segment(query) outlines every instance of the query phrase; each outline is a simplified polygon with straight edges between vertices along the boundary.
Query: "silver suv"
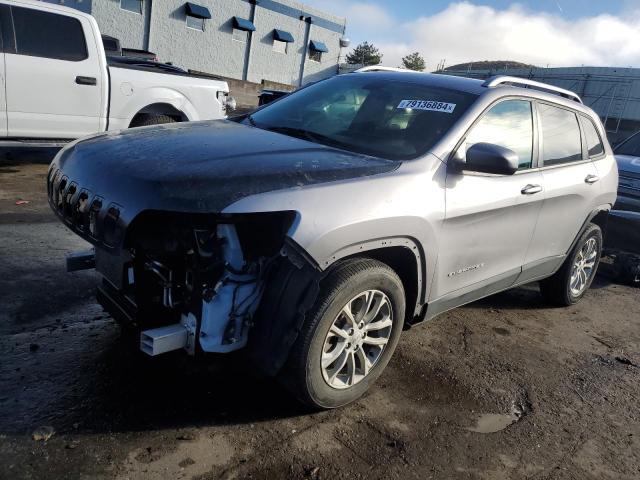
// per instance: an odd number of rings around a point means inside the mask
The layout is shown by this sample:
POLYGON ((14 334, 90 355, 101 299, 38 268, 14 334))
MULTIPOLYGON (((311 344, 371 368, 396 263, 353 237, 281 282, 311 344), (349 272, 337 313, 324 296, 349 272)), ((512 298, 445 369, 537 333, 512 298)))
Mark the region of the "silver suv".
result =
POLYGON ((598 265, 607 213, 616 199, 617 168, 600 119, 572 92, 517 78, 499 77, 484 81, 399 71, 365 71, 336 77, 310 85, 247 116, 227 120, 142 128, 102 134, 70 144, 55 157, 47 177, 51 208, 73 230, 95 246, 94 250, 69 257, 68 269, 96 268, 103 278, 96 296, 108 312, 140 334, 140 349, 151 356, 181 348, 194 355, 242 350, 255 371, 277 377, 303 402, 321 408, 339 407, 360 397, 385 368, 396 347, 401 331, 447 310, 518 285, 539 281, 544 298, 558 305, 572 305, 588 290, 598 265))

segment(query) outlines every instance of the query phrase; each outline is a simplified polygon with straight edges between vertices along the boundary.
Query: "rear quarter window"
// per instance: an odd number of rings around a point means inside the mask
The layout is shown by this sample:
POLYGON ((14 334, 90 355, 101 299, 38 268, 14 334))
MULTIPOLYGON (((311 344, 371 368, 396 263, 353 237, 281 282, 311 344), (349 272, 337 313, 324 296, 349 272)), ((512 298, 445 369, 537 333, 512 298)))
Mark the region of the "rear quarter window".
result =
POLYGON ((604 153, 604 147, 601 140, 600 136, 593 122, 589 119, 585 117, 581 117, 582 125, 586 143, 589 157, 591 158, 599 156, 604 153))
POLYGON ((81 61, 88 58, 88 54, 83 29, 80 21, 72 17, 38 10, 11 6, 15 32, 16 48, 16 54, 69 61, 81 61))
POLYGON ((566 109, 546 104, 537 104, 541 122, 542 142, 542 154, 544 166, 549 166, 567 163, 582 160, 582 146, 581 135, 577 117, 575 113, 566 109))

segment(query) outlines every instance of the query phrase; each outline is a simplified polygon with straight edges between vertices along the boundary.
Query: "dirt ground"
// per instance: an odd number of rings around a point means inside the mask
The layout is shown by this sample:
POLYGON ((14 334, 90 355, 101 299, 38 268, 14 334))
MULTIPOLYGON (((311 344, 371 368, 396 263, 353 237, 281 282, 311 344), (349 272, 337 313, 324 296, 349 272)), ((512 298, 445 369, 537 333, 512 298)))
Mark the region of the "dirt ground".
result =
POLYGON ((373 389, 357 403, 335 411, 313 413, 297 405, 276 384, 255 378, 230 358, 195 362, 180 353, 145 359, 94 301, 95 275, 90 272, 64 273, 64 254, 87 246, 55 221, 46 204, 44 188, 46 165, 0 160, 0 478, 175 479, 251 478, 370 479, 640 479, 640 291, 601 277, 579 305, 565 309, 552 308, 542 302, 536 285, 516 289, 455 310, 404 333, 393 360, 373 389))

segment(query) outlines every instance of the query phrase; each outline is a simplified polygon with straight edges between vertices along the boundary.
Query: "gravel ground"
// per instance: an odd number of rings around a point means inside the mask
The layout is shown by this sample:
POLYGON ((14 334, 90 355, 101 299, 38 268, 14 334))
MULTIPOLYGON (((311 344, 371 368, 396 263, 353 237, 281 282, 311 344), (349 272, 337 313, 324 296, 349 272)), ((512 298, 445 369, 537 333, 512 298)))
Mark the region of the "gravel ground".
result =
POLYGON ((0 478, 185 479, 239 478, 496 479, 640 479, 640 291, 600 277, 579 305, 561 310, 544 305, 536 286, 516 289, 450 312, 403 334, 396 354, 375 387, 359 402, 335 411, 316 413, 303 410, 272 382, 256 379, 229 357, 196 362, 179 353, 145 359, 93 300, 96 277, 92 272, 64 273, 64 253, 87 246, 55 221, 46 204, 44 189, 46 166, 5 160, 0 169, 0 478), (15 205, 21 199, 31 203, 15 205))

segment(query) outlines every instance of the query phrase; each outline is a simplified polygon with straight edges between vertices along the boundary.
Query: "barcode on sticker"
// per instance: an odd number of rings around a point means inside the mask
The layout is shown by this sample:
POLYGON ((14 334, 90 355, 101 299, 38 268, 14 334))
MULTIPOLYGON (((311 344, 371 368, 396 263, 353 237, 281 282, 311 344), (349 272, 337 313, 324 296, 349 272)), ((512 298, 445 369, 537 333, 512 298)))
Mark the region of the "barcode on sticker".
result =
POLYGON ((422 110, 431 111, 437 111, 447 113, 452 113, 457 104, 428 100, 402 100, 399 104, 397 108, 402 108, 422 110))

